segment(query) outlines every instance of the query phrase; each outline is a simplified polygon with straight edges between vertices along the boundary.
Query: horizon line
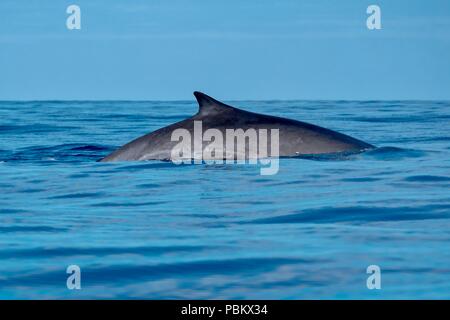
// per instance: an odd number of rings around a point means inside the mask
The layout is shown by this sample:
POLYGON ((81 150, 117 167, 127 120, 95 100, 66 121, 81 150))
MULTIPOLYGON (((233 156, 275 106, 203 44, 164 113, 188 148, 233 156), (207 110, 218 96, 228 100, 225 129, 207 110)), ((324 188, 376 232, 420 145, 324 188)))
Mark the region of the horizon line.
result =
MULTIPOLYGON (((431 99, 410 99, 412 98, 404 99, 399 98, 391 99, 344 99, 340 98, 334 99, 322 99, 300 98, 290 99, 274 98, 272 99, 224 99, 220 101, 224 101, 235 102, 240 101, 257 102, 278 101, 282 102, 301 101, 352 101, 357 102, 380 101, 412 101, 435 102, 450 102, 450 98, 440 99, 433 98, 431 99)), ((170 99, 166 100, 162 99, 145 99, 141 100, 135 99, 23 99, 25 100, 17 99, 0 99, 0 103, 7 102, 198 102, 194 99, 170 99)))

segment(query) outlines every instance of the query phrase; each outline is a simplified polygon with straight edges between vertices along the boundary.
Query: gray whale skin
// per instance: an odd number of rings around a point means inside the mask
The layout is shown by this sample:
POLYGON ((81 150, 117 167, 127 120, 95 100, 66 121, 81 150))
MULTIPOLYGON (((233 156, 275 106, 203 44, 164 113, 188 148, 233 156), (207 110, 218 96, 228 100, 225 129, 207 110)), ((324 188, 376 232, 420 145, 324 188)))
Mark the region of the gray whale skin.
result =
POLYGON ((371 145, 346 135, 321 127, 311 124, 294 120, 245 111, 225 104, 200 92, 193 92, 199 104, 199 111, 192 117, 157 130, 140 137, 124 145, 99 161, 101 162, 155 160, 170 160, 173 147, 180 142, 171 140, 172 132, 177 129, 187 129, 193 137, 194 121, 201 121, 203 132, 210 128, 219 129, 225 137, 225 129, 241 129, 246 130, 252 128, 256 130, 263 129, 279 129, 279 157, 292 157, 304 155, 339 153, 358 153, 375 147, 371 145))

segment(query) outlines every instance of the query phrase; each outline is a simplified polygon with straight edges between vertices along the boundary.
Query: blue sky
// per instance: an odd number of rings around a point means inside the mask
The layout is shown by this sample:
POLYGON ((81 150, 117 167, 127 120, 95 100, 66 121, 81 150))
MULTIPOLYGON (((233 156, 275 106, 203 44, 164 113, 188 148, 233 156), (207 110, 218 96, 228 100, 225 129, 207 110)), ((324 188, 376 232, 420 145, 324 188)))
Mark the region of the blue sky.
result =
POLYGON ((301 0, 108 0, 1 0, 0 5, 0 100, 82 99, 167 100, 193 99, 192 91, 199 90, 225 100, 238 99, 450 99, 450 1, 401 0, 379 1, 349 0, 343 1, 301 0), (382 30, 369 31, 366 27, 366 7, 371 4, 380 5, 382 14, 382 30), (81 7, 81 30, 67 30, 66 25, 66 7, 74 3, 81 7))

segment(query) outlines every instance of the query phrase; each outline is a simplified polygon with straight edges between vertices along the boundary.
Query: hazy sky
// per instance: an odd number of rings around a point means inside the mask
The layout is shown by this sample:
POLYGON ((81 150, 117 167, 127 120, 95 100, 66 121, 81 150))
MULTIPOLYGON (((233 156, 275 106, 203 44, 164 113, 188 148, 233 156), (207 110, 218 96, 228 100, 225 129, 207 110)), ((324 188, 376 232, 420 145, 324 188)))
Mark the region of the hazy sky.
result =
POLYGON ((300 0, 88 0, 0 0, 0 99, 98 99, 163 100, 193 99, 192 91, 200 90, 224 100, 239 99, 450 99, 450 1, 400 0, 379 1, 351 0, 342 1, 300 0), (366 9, 371 3, 381 6, 382 29, 369 31, 366 26, 366 9), (81 6, 81 30, 66 29, 67 8, 71 3, 81 6))

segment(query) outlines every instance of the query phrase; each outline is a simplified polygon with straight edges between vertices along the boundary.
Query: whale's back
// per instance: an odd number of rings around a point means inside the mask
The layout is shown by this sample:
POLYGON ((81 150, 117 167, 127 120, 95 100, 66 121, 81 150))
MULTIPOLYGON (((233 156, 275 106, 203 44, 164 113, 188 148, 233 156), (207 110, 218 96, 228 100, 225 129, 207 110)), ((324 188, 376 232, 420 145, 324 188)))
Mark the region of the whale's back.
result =
MULTIPOLYGON (((194 92, 199 104, 199 110, 197 114, 190 118, 152 132, 128 143, 100 161, 157 160, 170 160, 173 148, 180 142, 172 137, 176 129, 186 129, 192 138, 191 142, 193 151, 195 137, 199 137, 194 128, 201 129, 200 138, 207 129, 216 129, 226 138, 229 130, 241 130, 247 133, 254 129, 257 133, 267 130, 267 144, 271 146, 271 134, 274 130, 278 130, 279 156, 290 157, 305 154, 321 154, 345 152, 359 152, 373 147, 372 145, 344 134, 305 122, 245 111, 225 104, 199 92, 194 92)), ((196 142, 202 144, 202 150, 212 142, 201 140, 196 142)), ((223 150, 222 154, 226 155, 231 152, 226 150, 226 142, 223 140, 223 150)), ((248 141, 243 148, 248 152, 248 141)))

